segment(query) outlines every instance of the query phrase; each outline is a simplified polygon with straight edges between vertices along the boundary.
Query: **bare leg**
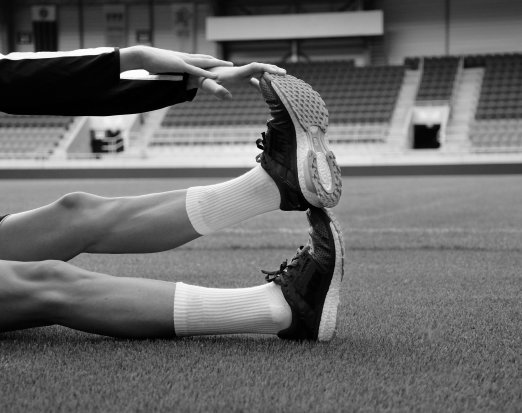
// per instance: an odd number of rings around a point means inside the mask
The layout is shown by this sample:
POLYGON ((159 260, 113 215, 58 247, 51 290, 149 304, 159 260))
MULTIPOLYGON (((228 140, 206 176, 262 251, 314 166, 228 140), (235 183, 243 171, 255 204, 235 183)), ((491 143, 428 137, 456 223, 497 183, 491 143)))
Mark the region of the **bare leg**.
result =
POLYGON ((144 338, 149 337, 174 337, 173 311, 174 283, 157 280, 109 276, 104 274, 90 272, 60 261, 22 262, 0 261, 0 332, 56 324, 87 332, 118 337, 144 338))
POLYGON ((36 261, 50 259, 68 260, 83 252, 98 253, 138 253, 157 252, 171 249, 195 239, 199 236, 190 223, 185 206, 186 190, 168 192, 131 197, 107 198, 85 193, 70 193, 53 203, 33 210, 11 215, 0 225, 0 259, 22 261, 36 261))
POLYGON ((291 311, 279 287, 274 284, 265 284, 257 287, 234 289, 211 289, 149 279, 114 277, 81 269, 65 262, 48 260, 39 262, 0 261, 0 332, 56 324, 91 333, 117 337, 140 338, 174 337, 179 325, 181 335, 208 334, 256 333, 274 334, 289 326, 291 321, 291 311))
POLYGON ((172 249, 203 235, 237 223, 262 213, 278 209, 280 202, 279 190, 270 176, 259 166, 239 177, 219 184, 140 196, 109 198, 79 192, 68 194, 47 206, 8 216, 0 225, 0 259, 18 261, 39 261, 49 259, 68 260, 83 252, 98 253, 140 253, 157 252, 172 249))

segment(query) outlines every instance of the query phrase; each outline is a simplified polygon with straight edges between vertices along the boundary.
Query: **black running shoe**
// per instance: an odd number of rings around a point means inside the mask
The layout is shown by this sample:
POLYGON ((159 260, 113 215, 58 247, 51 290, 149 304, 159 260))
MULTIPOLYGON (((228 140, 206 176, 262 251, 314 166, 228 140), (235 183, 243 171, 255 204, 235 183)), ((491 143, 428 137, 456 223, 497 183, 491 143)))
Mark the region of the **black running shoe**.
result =
POLYGON ((310 206, 323 207, 332 207, 338 204, 342 191, 342 183, 340 169, 336 162, 334 153, 330 150, 325 136, 328 124, 328 112, 325 104, 318 93, 305 82, 290 75, 279 76, 265 73, 259 83, 263 96, 269 107, 272 119, 267 122, 267 132, 262 134, 263 138, 257 141, 258 147, 264 151, 256 158, 278 186, 281 196, 280 209, 285 210, 307 210, 310 206))
POLYGON ((344 274, 344 243, 341 230, 339 225, 331 213, 325 209, 312 207, 307 213, 307 217, 310 224, 309 241, 305 247, 300 247, 295 257, 288 264, 285 260, 281 265, 279 270, 271 272, 263 271, 266 275, 266 280, 280 285, 284 296, 291 308, 292 314, 292 321, 290 327, 277 334, 281 339, 330 341, 333 337, 336 329, 340 285, 344 274))

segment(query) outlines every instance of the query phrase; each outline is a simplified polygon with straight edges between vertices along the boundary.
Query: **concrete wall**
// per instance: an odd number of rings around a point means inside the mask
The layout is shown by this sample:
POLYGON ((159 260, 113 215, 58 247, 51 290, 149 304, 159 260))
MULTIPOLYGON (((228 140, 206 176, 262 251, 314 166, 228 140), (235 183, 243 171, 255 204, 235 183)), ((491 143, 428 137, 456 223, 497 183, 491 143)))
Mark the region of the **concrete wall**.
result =
MULTIPOLYGON (((21 6, 15 8, 14 16, 14 20, 15 32, 32 32, 31 10, 30 6, 21 6)), ((30 52, 34 51, 34 44, 26 44, 22 45, 18 44, 16 47, 16 51, 23 52, 30 52)))
POLYGON ((451 18, 450 33, 450 53, 455 54, 493 52, 522 52, 522 1, 518 0, 454 0, 451 5, 450 14, 451 18))
POLYGON ((384 11, 385 47, 389 63, 401 63, 406 56, 485 53, 522 52, 522 2, 518 0, 450 0, 448 9, 446 0, 419 1, 415 0, 378 0, 376 6, 384 11))
MULTIPOLYGON (((205 20, 211 11, 210 6, 206 3, 181 3, 177 2, 173 4, 157 4, 153 12, 154 27, 153 38, 155 46, 165 48, 189 52, 216 54, 217 47, 215 42, 206 41, 206 24, 205 20)), ((83 10, 83 47, 112 46, 106 42, 106 30, 104 4, 85 2, 83 10)), ((72 50, 81 47, 80 34, 79 11, 77 5, 71 4, 58 4, 59 50, 72 50)), ((140 4, 131 3, 125 6, 126 26, 126 38, 127 46, 138 44, 137 31, 150 30, 151 19, 149 6, 147 2, 140 4)), ((31 6, 28 2, 17 6, 15 13, 15 21, 16 31, 32 32, 31 6)), ((34 51, 34 44, 16 45, 16 51, 34 51)), ((3 37, 2 27, 0 24, 0 47, 3 37)))
MULTIPOLYGON (((522 0, 450 0, 448 10, 446 0, 419 1, 415 0, 375 0, 375 8, 383 10, 385 36, 384 52, 389 63, 400 63, 407 56, 481 53, 504 52, 522 52, 522 0)), ((216 43, 207 41, 205 31, 205 18, 212 14, 211 3, 206 1, 169 3, 157 1, 154 11, 154 42, 155 46, 194 52, 217 54, 219 49, 216 43)), ((56 0, 58 10, 59 46, 60 50, 70 50, 80 47, 78 12, 77 4, 56 0)), ((84 0, 84 47, 106 46, 104 2, 84 0)), ((127 32, 126 37, 128 45, 136 44, 136 31, 150 29, 149 2, 132 1, 126 7, 127 32)), ((30 5, 52 3, 46 0, 22 0, 16 3, 14 17, 15 31, 32 32, 30 5)), ((5 53, 7 46, 5 25, 0 17, 0 47, 5 53)), ((352 44, 346 45, 339 46, 339 56, 352 56, 354 49, 352 44)), ((252 53, 258 59, 276 53, 266 50, 258 54, 253 46, 252 53)), ((34 45, 16 45, 17 51, 33 51, 34 45)), ((248 48, 240 47, 237 54, 248 60, 248 48)), ((335 58, 336 53, 329 48, 326 58, 335 58)), ((307 46, 307 52, 313 53, 313 47, 307 46)), ((279 8, 272 12, 281 12, 279 8)))
POLYGON ((7 21, 9 9, 7 5, 0 2, 0 54, 5 54, 8 50, 8 21, 7 21))

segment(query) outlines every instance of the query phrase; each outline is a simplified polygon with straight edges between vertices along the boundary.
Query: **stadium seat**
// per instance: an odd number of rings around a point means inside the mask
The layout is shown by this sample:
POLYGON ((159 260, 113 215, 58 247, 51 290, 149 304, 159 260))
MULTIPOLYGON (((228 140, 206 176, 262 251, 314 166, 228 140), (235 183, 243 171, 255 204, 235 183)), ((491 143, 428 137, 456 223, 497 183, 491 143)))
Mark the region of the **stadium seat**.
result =
POLYGON ((422 59, 422 68, 423 68, 421 80, 416 98, 416 102, 428 102, 432 101, 441 102, 449 102, 451 98, 459 63, 459 57, 427 57, 422 59))
MULTIPOLYGON (((491 55, 484 57, 483 62, 485 69, 483 83, 479 98, 479 101, 475 117, 476 120, 502 119, 522 119, 522 54, 504 54, 502 55, 491 55)), ((475 64, 475 59, 471 61, 475 64)))
POLYGON ((12 115, 0 113, 0 155, 9 157, 16 156, 30 156, 45 157, 49 156, 57 145, 72 121, 74 117, 66 116, 36 116, 12 115))

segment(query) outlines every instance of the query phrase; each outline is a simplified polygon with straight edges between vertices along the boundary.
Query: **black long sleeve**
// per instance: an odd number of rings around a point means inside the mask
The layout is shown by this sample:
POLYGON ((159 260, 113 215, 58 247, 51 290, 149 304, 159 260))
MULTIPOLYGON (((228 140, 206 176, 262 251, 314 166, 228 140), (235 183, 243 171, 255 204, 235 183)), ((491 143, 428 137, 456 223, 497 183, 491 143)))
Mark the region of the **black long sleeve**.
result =
POLYGON ((120 79, 120 67, 119 50, 112 48, 98 48, 96 49, 85 49, 69 52, 15 53, 0 58, 0 111, 13 114, 80 115, 100 116, 139 113, 157 109, 193 99, 197 89, 187 91, 187 74, 180 74, 173 76, 158 76, 155 80, 129 79, 120 79))

